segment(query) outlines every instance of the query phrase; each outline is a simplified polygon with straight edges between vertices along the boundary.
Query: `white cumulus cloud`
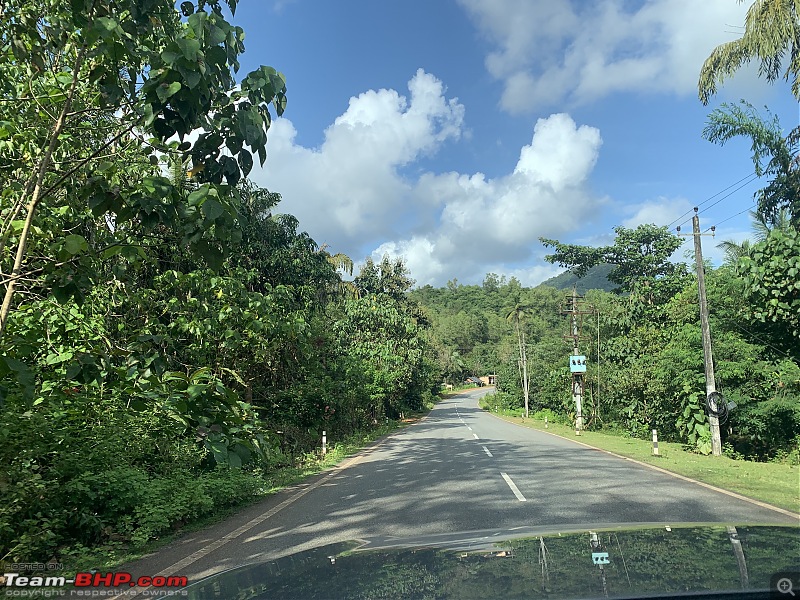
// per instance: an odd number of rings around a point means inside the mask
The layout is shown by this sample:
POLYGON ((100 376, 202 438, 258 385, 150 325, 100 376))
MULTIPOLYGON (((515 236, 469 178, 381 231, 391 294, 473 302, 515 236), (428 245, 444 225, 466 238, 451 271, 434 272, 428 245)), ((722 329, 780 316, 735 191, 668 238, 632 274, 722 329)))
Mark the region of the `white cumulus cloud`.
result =
POLYGON ((371 90, 351 99, 348 108, 325 132, 324 140, 319 148, 306 148, 296 143, 296 130, 289 119, 276 119, 270 130, 268 150, 269 157, 263 168, 252 175, 256 182, 283 195, 281 210, 294 214, 318 242, 334 243, 343 250, 355 251, 353 242, 384 238, 394 231, 394 225, 406 208, 412 186, 399 174, 398 169, 435 150, 448 139, 457 139, 461 133, 465 108, 455 99, 445 99, 443 82, 420 69, 409 83, 409 99, 394 90, 371 90))
POLYGON ((661 197, 653 200, 625 207, 625 212, 633 214, 621 222, 624 227, 633 228, 643 224, 649 224, 666 225, 680 218, 680 222, 691 217, 692 204, 685 198, 671 198, 661 197))
POLYGON ((386 254, 403 256, 419 284, 440 284, 455 277, 462 281, 476 281, 489 271, 511 274, 524 272, 531 283, 534 275, 545 278, 552 270, 531 270, 529 263, 544 252, 537 238, 555 236, 576 229, 598 205, 605 201, 587 193, 585 183, 595 164, 602 141, 598 129, 584 125, 578 126, 567 114, 555 114, 536 122, 531 143, 522 148, 516 165, 509 174, 489 180, 481 173, 470 175, 454 173, 427 174, 420 178, 414 192, 417 196, 432 199, 443 206, 439 225, 428 232, 381 244, 373 253, 376 258, 386 254), (509 265, 504 269, 498 265, 509 265))
POLYGON ((417 283, 441 285, 456 276, 460 281, 481 281, 487 271, 523 275, 527 283, 551 275, 552 268, 533 268, 545 252, 538 237, 556 237, 586 224, 606 201, 589 194, 586 184, 598 158, 602 140, 598 128, 576 124, 569 115, 560 112, 538 120, 532 128, 531 143, 521 148, 516 164, 509 164, 507 173, 490 179, 481 173, 429 172, 413 175, 417 161, 440 150, 445 143, 458 141, 464 130, 464 107, 455 99, 447 99, 444 83, 420 69, 408 83, 408 98, 390 89, 370 90, 350 100, 347 110, 326 129, 323 142, 313 149, 298 143, 295 127, 288 119, 277 119, 271 128, 267 164, 252 175, 256 182, 284 197, 279 210, 297 215, 301 226, 319 243, 327 243, 336 252, 345 252, 357 261, 369 252, 380 258, 384 253, 405 258, 417 283))
POLYGON ((729 0, 655 0, 633 3, 623 0, 604 0, 590 2, 582 0, 458 0, 481 31, 497 47, 486 58, 486 67, 491 74, 503 83, 501 105, 511 113, 521 113, 542 107, 561 105, 565 102, 579 104, 592 101, 614 92, 669 92, 685 95, 695 93, 698 75, 704 60, 716 45, 735 38, 730 28, 744 22, 747 4, 729 0))

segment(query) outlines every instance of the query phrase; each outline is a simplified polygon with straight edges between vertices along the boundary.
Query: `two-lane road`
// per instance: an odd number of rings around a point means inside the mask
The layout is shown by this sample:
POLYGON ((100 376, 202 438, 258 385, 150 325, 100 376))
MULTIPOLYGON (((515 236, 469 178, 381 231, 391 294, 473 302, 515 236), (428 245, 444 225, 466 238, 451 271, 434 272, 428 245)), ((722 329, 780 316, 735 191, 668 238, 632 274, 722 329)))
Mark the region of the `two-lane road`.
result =
POLYGON ((638 523, 733 522, 798 524, 797 517, 741 500, 566 440, 500 420, 478 409, 478 400, 487 390, 473 390, 440 402, 423 421, 396 433, 332 471, 284 491, 222 523, 187 537, 130 567, 134 573, 186 574, 191 580, 240 565, 256 562, 330 543, 368 536, 387 540, 477 530, 523 527, 638 523))

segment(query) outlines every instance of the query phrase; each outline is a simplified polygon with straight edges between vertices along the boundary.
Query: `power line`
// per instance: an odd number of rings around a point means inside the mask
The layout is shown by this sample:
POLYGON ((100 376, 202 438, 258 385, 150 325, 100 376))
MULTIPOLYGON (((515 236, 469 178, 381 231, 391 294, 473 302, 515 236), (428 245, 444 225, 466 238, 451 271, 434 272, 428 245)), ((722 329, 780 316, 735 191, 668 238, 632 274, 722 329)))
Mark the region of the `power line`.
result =
MULTIPOLYGON (((690 209, 684 213, 680 216, 667 225, 667 229, 671 229, 674 224, 688 215, 692 214, 693 210, 694 209, 690 209)), ((681 226, 687 222, 688 221, 684 221, 684 222, 679 225, 681 226)), ((688 219, 691 220, 691 217, 688 219)))
MULTIPOLYGON (((752 181, 749 181, 733 192, 731 194, 752 182, 753 178, 758 178, 755 172, 749 174, 718 192, 697 205, 698 208, 702 207, 713 199, 745 181, 745 180, 749 179, 752 181)), ((669 230, 676 223, 687 216, 692 214, 694 209, 689 209, 666 226, 669 230)), ((691 220, 691 216, 688 220, 681 224, 682 225, 691 220)), ((720 201, 730 195, 730 194, 720 199, 720 201)))
POLYGON ((724 196, 720 198, 715 202, 709 206, 704 208, 703 210, 708 210, 718 204, 723 200, 729 197, 735 193, 748 185, 758 178, 754 173, 751 180, 744 183, 724 196))
POLYGON ((691 222, 693 217, 690 217, 677 226, 678 229, 682 228, 684 225, 690 222, 691 222))
POLYGON ((768 341, 749 330, 745 328, 735 321, 727 317, 725 317, 715 312, 711 313, 714 317, 723 321, 730 325, 732 325, 744 333, 760 342, 766 346, 788 358, 793 359, 792 355, 770 344, 768 341))
MULTIPOLYGON (((758 205, 755 203, 747 208, 733 215, 722 220, 717 222, 715 226, 718 226, 746 212, 750 211, 758 205)), ((704 231, 708 231, 711 229, 709 228, 704 231)))

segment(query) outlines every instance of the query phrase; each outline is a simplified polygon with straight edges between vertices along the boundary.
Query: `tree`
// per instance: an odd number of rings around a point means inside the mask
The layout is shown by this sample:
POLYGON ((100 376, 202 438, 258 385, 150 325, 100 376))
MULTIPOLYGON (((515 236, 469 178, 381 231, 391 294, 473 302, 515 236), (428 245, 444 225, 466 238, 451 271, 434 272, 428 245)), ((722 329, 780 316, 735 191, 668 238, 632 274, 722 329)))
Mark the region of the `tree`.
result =
POLYGON ((613 246, 593 247, 561 243, 556 240, 540 238, 545 247, 554 248, 555 252, 545 257, 547 261, 567 268, 579 277, 584 276, 591 267, 603 263, 614 265, 607 277, 609 281, 618 285, 621 292, 633 292, 637 289, 650 305, 658 302, 659 297, 666 297, 674 293, 681 277, 685 274, 685 265, 673 263, 669 259, 682 243, 682 238, 669 232, 666 227, 658 227, 652 224, 644 224, 632 229, 621 227, 615 227, 616 237, 613 246))
POLYGON ((487 273, 484 279, 482 286, 486 291, 491 292, 495 292, 499 290, 501 286, 505 285, 506 276, 500 276, 494 273, 487 273))
MULTIPOLYGON (((13 264, 3 264, 5 294, 0 312, 0 338, 4 332, 16 287, 25 276, 23 266, 32 233, 36 231, 35 219, 42 206, 58 206, 67 194, 87 202, 96 218, 111 212, 115 231, 132 219, 149 226, 184 224, 185 237, 194 251, 218 266, 220 247, 202 236, 209 229, 219 241, 230 239, 235 211, 226 191, 252 169, 254 152, 265 161, 266 134, 272 119, 267 105, 273 103, 279 116, 286 106, 284 77, 271 68, 261 67, 244 78, 234 91, 244 33, 224 19, 221 0, 201 0, 181 3, 183 19, 170 0, 29 0, 4 4, 0 28, 0 64, 3 74, 0 108, 2 151, 11 158, 5 172, 12 175, 5 194, 0 247, 15 243, 13 264), (191 175, 200 186, 186 198, 167 178, 155 173, 129 180, 123 189, 113 184, 114 171, 125 168, 120 148, 135 146, 144 152, 180 153, 192 163, 191 175), (198 129, 205 130, 195 142, 183 141, 186 135, 198 129), (88 135, 100 124, 101 134, 86 145, 88 135)), ((66 262, 91 249, 79 233, 55 240, 71 255, 66 262)), ((234 13, 238 0, 224 0, 234 13)))
POLYGON ((390 259, 388 255, 384 255, 380 263, 376 265, 372 258, 367 258, 358 275, 354 280, 354 284, 360 294, 385 294, 397 301, 405 301, 407 292, 414 283, 406 266, 400 258, 394 260, 390 259))
MULTIPOLYGON (((791 225, 787 209, 781 209, 776 216, 774 224, 769 223, 759 212, 750 211, 751 223, 752 230, 755 243, 765 242, 773 228, 786 232, 790 229, 791 225)), ((725 252, 725 264, 732 267, 736 266, 740 258, 752 256, 753 244, 748 238, 739 243, 733 240, 725 240, 716 245, 725 252)))
POLYGON ((519 352, 518 359, 519 374, 523 392, 525 416, 529 417, 529 384, 527 364, 527 347, 525 339, 525 333, 521 325, 522 321, 526 314, 528 307, 518 302, 514 307, 507 311, 506 316, 506 320, 513 325, 517 335, 518 348, 519 352))
POLYGON ((750 256, 741 258, 738 268, 739 274, 744 278, 754 319, 763 323, 777 323, 783 327, 790 341, 788 346, 796 350, 800 337, 800 267, 800 233, 797 229, 791 228, 785 231, 773 228, 765 241, 754 244, 750 256))
POLYGON ((703 131, 703 136, 710 141, 723 145, 732 138, 742 136, 749 137, 752 142, 752 158, 756 175, 770 177, 769 185, 755 193, 758 203, 757 211, 767 223, 774 223, 779 217, 779 212, 784 208, 789 211, 789 219, 795 227, 800 226, 800 171, 797 159, 800 140, 796 134, 784 137, 777 116, 763 118, 750 103, 743 101, 739 104, 723 104, 712 112, 703 131))
POLYGON ((800 102, 800 82, 797 77, 800 69, 800 9, 796 0, 755 0, 747 12, 743 34, 740 38, 717 46, 703 64, 698 84, 699 98, 706 105, 725 79, 729 78, 744 65, 755 59, 759 64, 759 75, 772 82, 782 76, 787 81, 791 80, 793 95, 800 102), (789 63, 784 71, 782 66, 787 57, 789 63))

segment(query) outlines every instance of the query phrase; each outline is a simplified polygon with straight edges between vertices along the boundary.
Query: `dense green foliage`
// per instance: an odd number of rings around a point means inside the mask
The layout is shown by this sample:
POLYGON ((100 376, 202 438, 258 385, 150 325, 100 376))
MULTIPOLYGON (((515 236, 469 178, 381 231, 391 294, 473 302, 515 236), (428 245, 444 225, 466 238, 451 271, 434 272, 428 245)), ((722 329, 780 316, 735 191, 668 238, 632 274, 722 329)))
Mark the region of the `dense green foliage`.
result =
MULTIPOLYGON (((709 451, 710 436, 704 400, 704 374, 696 279, 684 265, 667 264, 677 237, 657 228, 620 229, 616 244, 603 250, 553 244, 560 253, 553 259, 572 266, 571 259, 584 266, 613 252, 629 268, 616 273, 627 293, 623 295, 596 290, 586 292, 584 308, 590 311, 582 320, 580 350, 590 359, 585 380, 584 416, 590 428, 603 428, 646 439, 655 428, 662 440, 683 442, 701 452, 709 451)), ((706 276, 718 389, 737 405, 721 429, 728 454, 761 460, 792 455, 797 459, 800 428, 800 339, 792 326, 796 320, 797 278, 790 275, 798 256, 794 233, 775 235, 754 246, 758 254, 738 267, 707 268, 706 276), (783 292, 763 299, 764 288, 783 292), (768 253, 779 258, 758 259, 768 253)), ((568 318, 561 312, 567 305, 567 292, 544 286, 522 289, 515 280, 498 286, 490 274, 483 286, 451 285, 442 289, 422 288, 411 293, 425 307, 433 323, 434 346, 440 349, 440 366, 445 370, 446 358, 466 343, 463 372, 479 374, 496 373, 498 393, 487 401, 487 406, 521 413, 523 402, 517 332, 504 318, 516 305, 526 306, 525 317, 520 320, 526 339, 531 414, 572 424, 575 417, 567 359, 572 349, 563 336, 569 332, 568 318), (480 332, 488 331, 494 343, 487 362, 479 363, 480 332), (465 326, 464 313, 479 325, 465 326), (457 327, 463 338, 452 336, 450 330, 457 327)))

